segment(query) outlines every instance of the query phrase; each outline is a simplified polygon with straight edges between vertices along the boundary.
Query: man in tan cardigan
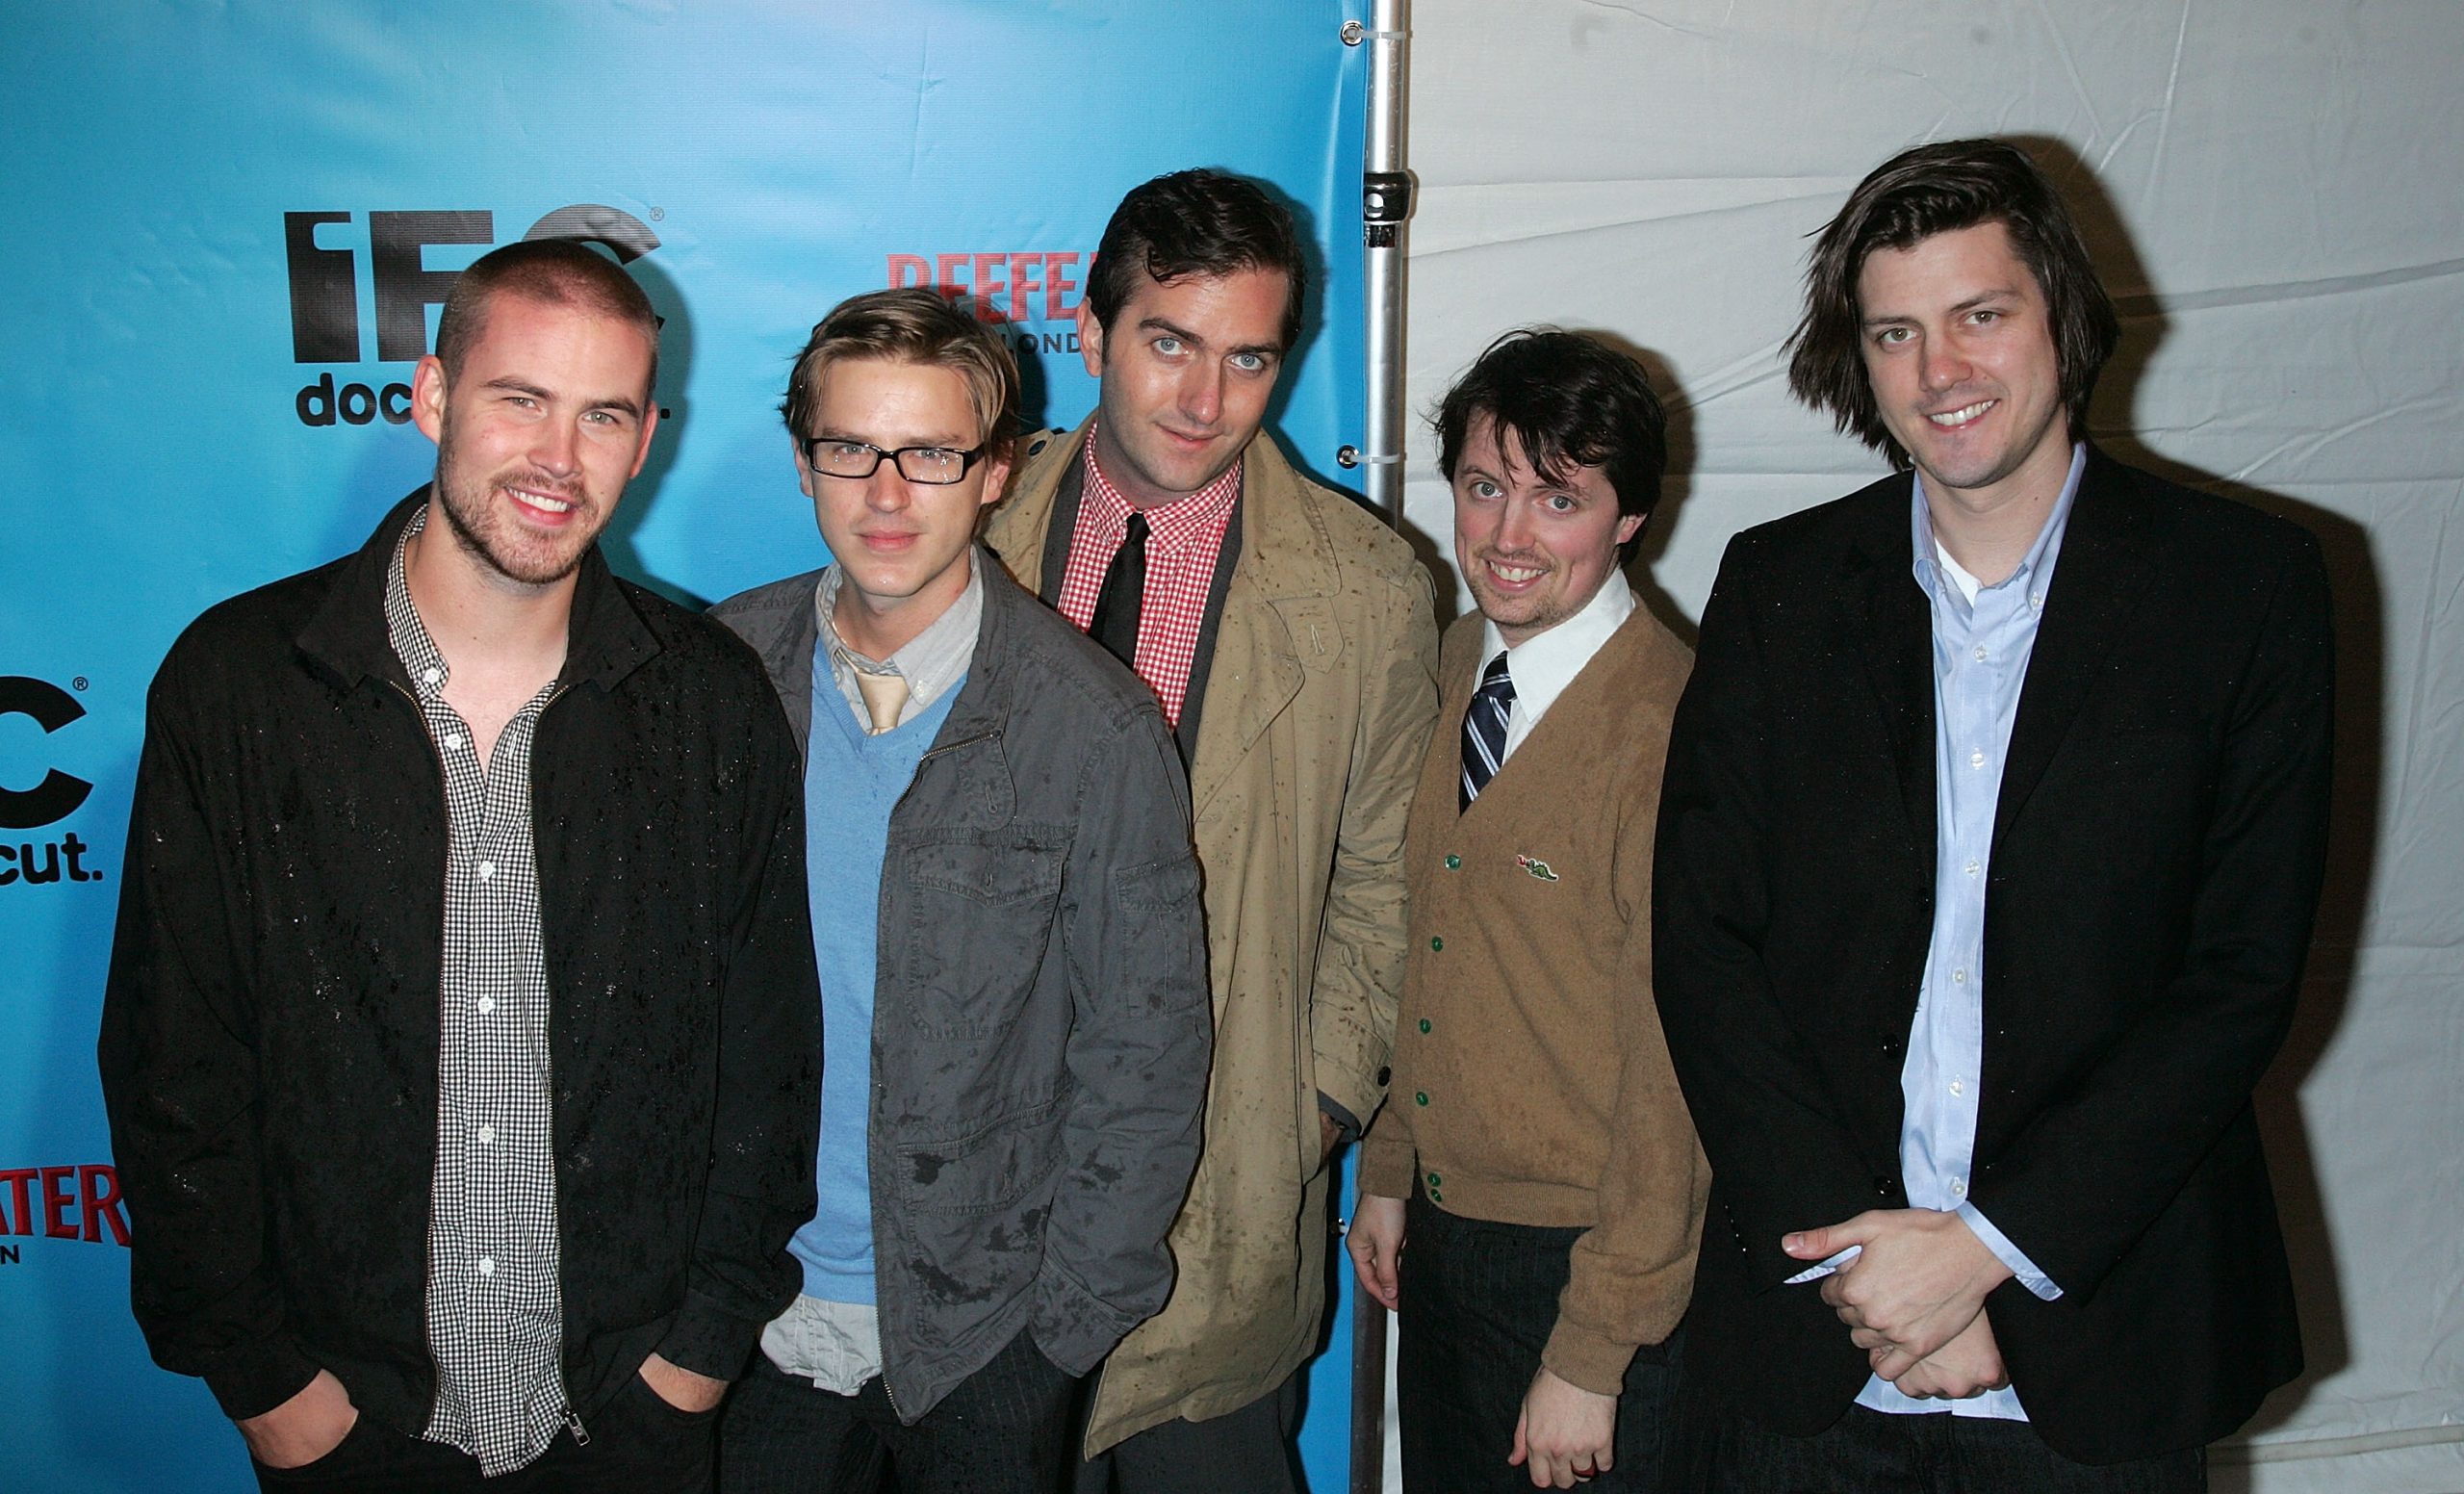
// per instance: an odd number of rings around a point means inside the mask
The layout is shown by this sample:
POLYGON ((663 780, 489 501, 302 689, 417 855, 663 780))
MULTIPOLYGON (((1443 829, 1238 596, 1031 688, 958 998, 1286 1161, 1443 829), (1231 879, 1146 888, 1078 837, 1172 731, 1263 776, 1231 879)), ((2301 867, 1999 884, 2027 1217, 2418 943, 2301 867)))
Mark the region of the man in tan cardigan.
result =
POLYGON ((1154 690, 1189 763, 1216 1032, 1199 1167, 1168 1239, 1177 1274, 1168 1304, 1113 1351, 1091 1401, 1081 1489, 1116 1494, 1292 1494, 1297 1368, 1318 1347, 1331 1219, 1327 1159, 1344 1134, 1373 1114, 1383 1094, 1404 940, 1402 837, 1410 794, 1437 706, 1429 581, 1405 542, 1350 500, 1299 477, 1261 430, 1270 398, 1300 326, 1306 267, 1288 214, 1251 182, 1206 170, 1171 173, 1132 190, 1106 227, 1078 324, 1089 371, 1100 378, 1099 410, 1075 432, 1033 435, 985 537, 1017 580, 1122 657, 1154 690))
POLYGON ((1405 1488, 1410 1492, 1541 1487, 1656 1488, 1679 1369, 1671 1341, 1689 1295, 1709 1175, 1668 1060, 1650 989, 1651 878, 1656 804, 1671 716, 1690 668, 1690 652, 1636 602, 1619 568, 1656 499, 1664 458, 1663 416, 1634 360, 1586 338, 1543 329, 1511 333, 1492 346, 1446 397, 1437 418, 1442 468, 1453 490, 1456 560, 1479 608, 1448 631, 1440 662, 1441 710, 1407 828, 1410 950, 1388 1104, 1368 1135, 1348 1249, 1365 1290, 1401 1314, 1398 1380, 1405 1488))

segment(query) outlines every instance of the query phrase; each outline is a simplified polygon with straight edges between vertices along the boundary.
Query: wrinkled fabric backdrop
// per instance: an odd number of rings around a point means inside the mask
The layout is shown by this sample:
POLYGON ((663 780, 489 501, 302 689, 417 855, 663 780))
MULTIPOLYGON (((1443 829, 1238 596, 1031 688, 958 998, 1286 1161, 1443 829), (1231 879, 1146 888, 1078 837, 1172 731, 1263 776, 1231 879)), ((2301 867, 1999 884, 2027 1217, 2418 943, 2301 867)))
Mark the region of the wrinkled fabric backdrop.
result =
MULTIPOLYGON (((1536 321, 1608 331, 1641 349, 1675 403, 1675 483, 1644 544, 1642 590, 1673 621, 1697 615, 1732 532, 1862 486, 1884 464, 1787 397, 1777 348, 1793 324, 1808 242, 1867 171, 1908 144, 1983 133, 2030 137, 2066 190, 2125 318, 2122 348, 2097 389, 2090 433, 2121 457, 2298 519, 2323 540, 2336 582, 2340 704, 2337 826, 2324 907, 2298 1024, 2259 1098, 2301 1297, 2309 1370, 2213 1460, 2219 1491, 2464 1492, 2464 201, 2455 163, 2464 140, 2464 7, 2436 0, 1422 0, 1415 6, 1410 152, 1423 191, 1410 240, 1409 399, 1424 411, 1498 330, 1536 321)), ((1445 546, 1448 505, 1425 429, 1416 431, 1406 511, 1445 546)))

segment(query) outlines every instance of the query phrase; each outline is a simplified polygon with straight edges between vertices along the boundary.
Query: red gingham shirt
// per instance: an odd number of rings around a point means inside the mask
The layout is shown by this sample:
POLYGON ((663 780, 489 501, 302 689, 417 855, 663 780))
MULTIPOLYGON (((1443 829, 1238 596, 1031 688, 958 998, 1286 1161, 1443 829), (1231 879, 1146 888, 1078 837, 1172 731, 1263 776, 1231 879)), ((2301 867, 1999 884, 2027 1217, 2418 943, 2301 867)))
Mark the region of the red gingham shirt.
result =
MULTIPOLYGON (((1168 724, 1177 729, 1220 549, 1241 488, 1242 463, 1238 462, 1203 489, 1145 512, 1150 527, 1134 670, 1155 691, 1168 724)), ((1092 427, 1085 444, 1085 477, 1058 603, 1060 611, 1083 631, 1089 628, 1106 572, 1125 537, 1127 521, 1135 509, 1104 475, 1098 463, 1092 427)))

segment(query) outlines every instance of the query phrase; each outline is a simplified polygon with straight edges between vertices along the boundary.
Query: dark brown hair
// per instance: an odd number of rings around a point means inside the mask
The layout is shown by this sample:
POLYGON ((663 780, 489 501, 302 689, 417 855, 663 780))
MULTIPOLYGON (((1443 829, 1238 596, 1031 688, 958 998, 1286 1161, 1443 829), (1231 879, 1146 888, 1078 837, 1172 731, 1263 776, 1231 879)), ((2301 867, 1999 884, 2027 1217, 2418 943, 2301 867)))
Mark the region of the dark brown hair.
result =
POLYGON ((1631 357, 1581 334, 1545 326, 1512 330, 1498 338, 1446 394, 1431 420, 1439 439, 1439 469, 1451 483, 1475 420, 1489 417, 1501 441, 1511 432, 1532 470, 1548 481, 1564 484, 1573 466, 1599 467, 1614 491, 1621 516, 1648 516, 1657 502, 1666 460, 1665 415, 1639 364, 1631 357))
POLYGON ((1218 278, 1245 270, 1280 270, 1287 279, 1288 295, 1281 326, 1282 350, 1288 352, 1298 342, 1307 279, 1305 262, 1290 212, 1248 179, 1202 167, 1161 175, 1130 191, 1116 210, 1102 235, 1087 287, 1087 301, 1107 332, 1143 273, 1162 284, 1192 274, 1218 278))
POLYGON ((1865 259, 1876 248, 1905 249, 1938 233, 1999 221, 2046 300, 2065 406, 2073 438, 2083 437, 2093 385, 2118 341, 2118 320, 2067 208, 2045 174, 2026 153, 2005 142, 1977 138, 1918 146, 1890 159, 1865 178, 1820 234, 1809 261, 1804 318, 1784 344, 1790 391, 1805 403, 1833 414, 1837 426, 1905 468, 1909 459, 1879 415, 1862 359, 1863 335, 1856 290, 1865 259))

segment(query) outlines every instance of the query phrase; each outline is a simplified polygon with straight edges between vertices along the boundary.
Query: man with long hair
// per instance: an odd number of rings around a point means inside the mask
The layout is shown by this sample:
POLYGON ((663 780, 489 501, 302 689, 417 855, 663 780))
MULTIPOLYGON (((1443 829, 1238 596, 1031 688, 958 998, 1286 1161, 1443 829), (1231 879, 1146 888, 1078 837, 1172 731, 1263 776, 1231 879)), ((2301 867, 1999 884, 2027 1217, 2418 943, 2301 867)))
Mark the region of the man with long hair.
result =
POLYGON ((2088 440, 2088 403, 2118 325, 2070 213, 2041 170, 2011 143, 1966 140, 1911 149, 1866 177, 1816 243, 1789 368, 1792 389, 1900 469, 1860 493, 1738 535, 1704 612, 1696 669, 1676 718, 1659 822, 1656 987, 1672 1054, 1714 1171, 1687 1346, 1693 1488, 1739 1494, 1805 1488, 2172 1491, 2204 1487, 2204 1450, 2300 1368, 2291 1287, 2250 1096, 2289 1025, 2323 870, 2331 709, 2328 592, 2317 542, 2293 525, 2121 465, 2088 440))

